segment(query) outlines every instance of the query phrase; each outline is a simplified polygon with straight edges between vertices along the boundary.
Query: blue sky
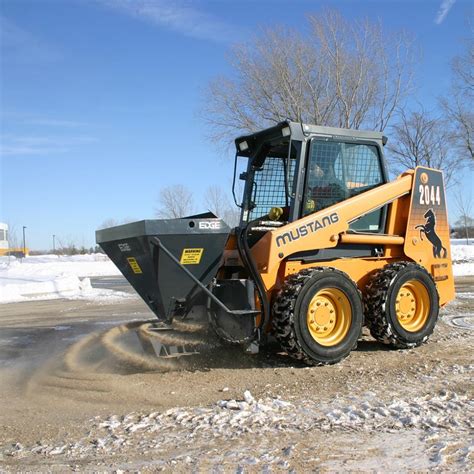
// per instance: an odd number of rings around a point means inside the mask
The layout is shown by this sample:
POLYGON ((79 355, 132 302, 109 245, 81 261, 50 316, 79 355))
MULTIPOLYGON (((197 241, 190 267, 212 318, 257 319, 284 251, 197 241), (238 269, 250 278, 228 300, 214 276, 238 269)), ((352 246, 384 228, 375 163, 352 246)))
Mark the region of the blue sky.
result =
MULTIPOLYGON (((53 233, 64 243, 71 242, 88 247, 94 245, 94 231, 105 219, 152 218, 160 187, 181 183, 193 190, 197 209, 204 209, 200 198, 208 186, 215 183, 229 189, 232 171, 231 153, 220 152, 207 138, 207 129, 199 115, 204 89, 213 76, 232 73, 227 60, 232 43, 246 40, 263 27, 280 24, 304 29, 306 13, 316 13, 323 7, 334 7, 350 18, 367 16, 381 21, 388 30, 403 28, 414 34, 424 54, 417 70, 417 100, 428 109, 435 108, 436 96, 446 92, 450 82, 449 61, 463 50, 462 40, 468 35, 467 16, 472 13, 470 3, 458 0, 392 1, 239 1, 61 0, 2 0, 0 5, 1 53, 2 62, 0 72, 1 106, 0 221, 8 222, 19 231, 26 225, 28 245, 35 249, 51 249, 53 233)), ((462 184, 471 187, 472 173, 464 177, 462 184)), ((451 206, 451 218, 456 217, 455 208, 451 206)))

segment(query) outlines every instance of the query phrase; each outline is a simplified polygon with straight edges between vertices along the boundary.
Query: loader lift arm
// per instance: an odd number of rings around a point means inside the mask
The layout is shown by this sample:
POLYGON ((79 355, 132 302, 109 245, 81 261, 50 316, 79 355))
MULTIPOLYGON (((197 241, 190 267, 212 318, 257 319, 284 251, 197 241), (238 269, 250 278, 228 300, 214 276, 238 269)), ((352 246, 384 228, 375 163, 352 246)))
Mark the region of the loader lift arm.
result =
POLYGON ((399 236, 389 236, 382 234, 344 234, 349 228, 350 223, 364 215, 389 203, 411 192, 414 172, 410 171, 391 183, 384 184, 329 207, 321 211, 309 215, 299 220, 267 232, 252 248, 251 251, 257 267, 260 271, 266 289, 270 290, 275 286, 278 269, 282 261, 297 252, 335 247, 339 242, 353 238, 358 239, 361 244, 365 239, 379 243, 403 243, 399 236))

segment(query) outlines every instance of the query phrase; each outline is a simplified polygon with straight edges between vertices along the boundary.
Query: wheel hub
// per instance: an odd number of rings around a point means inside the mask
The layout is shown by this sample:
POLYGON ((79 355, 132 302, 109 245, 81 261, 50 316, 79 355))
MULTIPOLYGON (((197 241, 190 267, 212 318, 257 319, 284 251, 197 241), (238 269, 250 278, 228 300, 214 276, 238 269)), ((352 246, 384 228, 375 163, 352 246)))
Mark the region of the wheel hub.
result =
POLYGON ((398 291, 395 302, 395 308, 398 322, 405 331, 412 332, 419 331, 424 325, 428 318, 430 310, 430 302, 428 292, 425 286, 419 280, 410 280, 403 285, 398 291))
POLYGON ((399 292, 397 296, 396 303, 398 306, 398 310, 400 313, 401 317, 409 318, 413 318, 416 308, 416 303, 415 296, 411 290, 407 288, 403 289, 405 290, 399 292))
POLYGON ((340 290, 333 288, 329 288, 320 291, 315 295, 308 306, 307 319, 308 328, 312 337, 321 345, 330 346, 336 345, 342 341, 346 335, 349 329, 352 317, 351 309, 349 301, 346 295, 340 290))

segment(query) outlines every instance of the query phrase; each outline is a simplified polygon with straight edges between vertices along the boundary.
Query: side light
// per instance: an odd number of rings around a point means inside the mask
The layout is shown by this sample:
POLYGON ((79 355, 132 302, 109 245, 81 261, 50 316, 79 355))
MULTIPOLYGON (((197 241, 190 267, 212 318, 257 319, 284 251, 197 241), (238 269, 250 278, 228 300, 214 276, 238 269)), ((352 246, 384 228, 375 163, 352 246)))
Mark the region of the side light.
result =
POLYGON ((249 147, 248 148, 248 143, 245 141, 243 141, 239 143, 239 150, 243 152, 244 151, 246 151, 249 147))
POLYGON ((289 127, 285 127, 283 128, 282 129, 282 134, 284 137, 289 136, 290 136, 291 132, 290 128, 289 127))

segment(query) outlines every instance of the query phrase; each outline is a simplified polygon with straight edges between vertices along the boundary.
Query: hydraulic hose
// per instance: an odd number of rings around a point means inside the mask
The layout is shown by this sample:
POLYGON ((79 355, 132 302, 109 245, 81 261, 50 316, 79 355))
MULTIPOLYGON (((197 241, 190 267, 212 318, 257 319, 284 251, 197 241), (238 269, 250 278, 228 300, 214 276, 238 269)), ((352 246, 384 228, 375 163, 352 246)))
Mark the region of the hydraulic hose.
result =
POLYGON ((246 267, 247 267, 251 277, 254 281, 262 304, 263 322, 261 325, 262 329, 266 327, 269 321, 270 317, 269 303, 263 282, 263 281, 259 273, 248 244, 248 233, 251 222, 243 228, 237 228, 238 232, 237 237, 237 246, 239 254, 246 267))

